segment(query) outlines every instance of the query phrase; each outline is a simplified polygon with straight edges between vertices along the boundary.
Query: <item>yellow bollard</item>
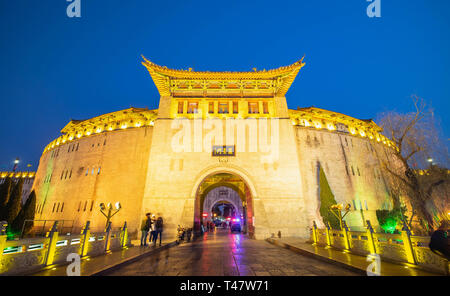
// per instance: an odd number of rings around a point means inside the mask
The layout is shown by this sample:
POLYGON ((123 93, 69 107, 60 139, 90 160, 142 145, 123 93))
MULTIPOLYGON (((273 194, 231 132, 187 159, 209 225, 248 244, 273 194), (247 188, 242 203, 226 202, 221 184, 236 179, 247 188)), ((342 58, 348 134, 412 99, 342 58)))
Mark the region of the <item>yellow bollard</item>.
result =
POLYGON ((344 241, 344 244, 345 250, 350 251, 351 247, 349 237, 348 230, 349 232, 347 225, 345 221, 342 221, 342 229, 344 241))
POLYGON ((330 222, 326 222, 326 230, 325 228, 326 232, 327 242, 327 246, 331 247, 332 245, 331 233, 330 229, 331 231, 331 227, 329 223, 330 222))
POLYGON ((121 246, 122 248, 126 247, 128 239, 127 227, 127 223, 125 220, 123 228, 121 230, 120 236, 121 246))
POLYGON ((87 255, 88 251, 88 245, 90 237, 90 221, 87 221, 85 226, 82 231, 81 235, 80 248, 80 256, 83 257, 87 255))
POLYGON ((47 266, 53 264, 55 252, 56 250, 56 244, 58 240, 58 237, 59 235, 57 231, 57 227, 58 221, 55 221, 50 232, 48 234, 49 240, 48 249, 45 261, 45 265, 47 266))
POLYGON ((371 224, 370 220, 366 220, 367 228, 366 233, 368 238, 368 242, 369 250, 371 254, 376 254, 376 248, 374 239, 373 235, 374 231, 371 225, 371 224))
POLYGON ((411 233, 406 223, 404 222, 403 221, 402 236, 403 244, 406 256, 407 256, 408 263, 415 264, 417 264, 416 261, 414 254, 414 252, 410 236, 411 236, 411 233))
POLYGON ((313 226, 312 230, 313 240, 314 244, 318 244, 319 240, 318 235, 317 225, 315 221, 313 221, 313 226))
POLYGON ((3 251, 4 251, 7 238, 7 236, 5 235, 0 235, 0 263, 3 255, 3 251))

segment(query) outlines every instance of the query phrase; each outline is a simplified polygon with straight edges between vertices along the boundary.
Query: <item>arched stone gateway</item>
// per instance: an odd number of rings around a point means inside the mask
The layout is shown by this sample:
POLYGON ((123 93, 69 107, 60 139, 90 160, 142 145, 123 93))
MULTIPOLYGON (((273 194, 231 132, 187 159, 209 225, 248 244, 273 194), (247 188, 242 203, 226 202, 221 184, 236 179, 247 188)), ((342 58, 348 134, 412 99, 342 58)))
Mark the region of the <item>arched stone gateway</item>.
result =
POLYGON ((235 168, 213 168, 201 175, 201 181, 197 186, 194 211, 194 231, 199 232, 201 224, 210 219, 211 210, 214 204, 221 200, 229 201, 239 213, 243 215, 243 231, 251 237, 255 237, 255 229, 254 225, 255 219, 255 215, 253 207, 253 198, 248 184, 243 176, 242 172, 235 168), (227 193, 221 195, 221 191, 227 193), (204 218, 203 214, 207 215, 204 218))
POLYGON ((234 190, 227 186, 220 186, 213 189, 205 196, 204 201, 202 206, 203 210, 201 216, 209 220, 213 218, 212 214, 212 210, 214 206, 218 203, 223 202, 228 202, 233 206, 236 211, 236 216, 239 217, 243 214, 243 204, 241 198, 238 193, 234 190))

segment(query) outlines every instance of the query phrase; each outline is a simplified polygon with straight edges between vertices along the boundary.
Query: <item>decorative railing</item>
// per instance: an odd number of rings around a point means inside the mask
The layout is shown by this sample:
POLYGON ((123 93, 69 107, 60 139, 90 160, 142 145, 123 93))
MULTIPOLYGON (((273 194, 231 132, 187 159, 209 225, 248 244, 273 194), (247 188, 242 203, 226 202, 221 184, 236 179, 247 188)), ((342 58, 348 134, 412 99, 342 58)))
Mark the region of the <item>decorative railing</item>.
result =
POLYGON ((430 237, 415 236, 411 234, 409 229, 405 224, 400 234, 376 233, 372 227, 370 221, 367 219, 367 228, 365 232, 357 231, 350 231, 344 220, 342 230, 333 230, 328 223, 325 229, 318 229, 315 221, 313 221, 313 226, 311 230, 311 241, 315 244, 340 249, 360 255, 378 254, 383 260, 398 263, 406 263, 419 268, 433 272, 449 275, 449 261, 442 257, 432 252, 429 248, 430 237))
POLYGON ((127 247, 129 243, 126 221, 122 228, 118 231, 113 231, 110 223, 104 232, 98 233, 90 233, 90 222, 88 221, 80 234, 76 235, 59 235, 58 231, 58 222, 55 222, 50 230, 45 237, 35 238, 29 238, 7 241, 7 235, 0 235, 0 275, 22 275, 38 271, 43 268, 55 264, 62 264, 67 262, 68 255, 74 253, 79 254, 81 258, 87 258, 104 254, 127 247))

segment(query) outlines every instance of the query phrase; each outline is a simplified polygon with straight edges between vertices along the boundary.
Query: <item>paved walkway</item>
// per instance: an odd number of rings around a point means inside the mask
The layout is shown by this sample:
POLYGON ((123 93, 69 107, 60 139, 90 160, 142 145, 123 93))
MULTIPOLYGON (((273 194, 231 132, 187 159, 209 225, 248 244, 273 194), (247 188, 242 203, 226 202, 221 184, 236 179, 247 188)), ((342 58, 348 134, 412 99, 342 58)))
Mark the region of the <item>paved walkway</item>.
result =
POLYGON ((241 234, 230 234, 229 230, 217 229, 215 233, 206 233, 203 238, 199 239, 192 243, 188 243, 169 249, 163 250, 153 255, 145 257, 133 263, 124 265, 104 273, 103 275, 124 276, 142 276, 157 275, 180 276, 255 276, 285 275, 296 276, 322 275, 337 276, 354 276, 359 274, 341 267, 312 258, 307 257, 271 244, 266 241, 252 240, 241 234))
MULTIPOLYGON (((131 247, 118 251, 112 252, 106 255, 101 255, 94 257, 82 258, 80 266, 80 276, 87 276, 94 275, 110 268, 118 266, 130 262, 141 259, 147 256, 152 256, 161 251, 175 245, 175 242, 163 241, 161 247, 152 245, 144 247, 139 246, 131 247)), ((60 265, 58 266, 50 266, 45 269, 33 274, 35 276, 66 276, 67 265, 60 265)))
MULTIPOLYGON (((338 249, 315 246, 303 239, 297 238, 270 238, 268 241, 274 244, 291 250, 297 253, 313 258, 319 259, 325 262, 329 262, 340 266, 344 266, 356 272, 365 272, 370 262, 368 262, 366 257, 353 254, 346 253, 338 249)), ((406 264, 404 265, 381 261, 380 270, 382 276, 433 276, 440 275, 421 270, 413 267, 406 264)))

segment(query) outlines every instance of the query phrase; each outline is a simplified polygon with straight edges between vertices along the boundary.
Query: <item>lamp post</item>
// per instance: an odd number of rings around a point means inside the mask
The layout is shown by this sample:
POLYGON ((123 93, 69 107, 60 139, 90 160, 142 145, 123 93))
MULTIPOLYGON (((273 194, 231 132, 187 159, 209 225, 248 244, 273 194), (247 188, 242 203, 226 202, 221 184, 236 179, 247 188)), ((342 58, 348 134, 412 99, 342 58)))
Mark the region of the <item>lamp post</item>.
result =
POLYGON ((15 172, 20 161, 21 160, 17 157, 14 161, 13 172, 15 172))
POLYGON ((107 228, 110 221, 113 216, 120 211, 121 207, 121 206, 120 202, 116 202, 115 205, 115 210, 110 202, 105 207, 105 204, 104 203, 100 203, 100 210, 101 212, 106 218, 107 219, 105 229, 107 228), (114 210, 114 212, 112 211, 114 210))
POLYGON ((430 170, 433 166, 434 164, 435 166, 434 159, 432 157, 428 157, 427 160, 427 161, 429 164, 429 165, 430 170))
POLYGON ((341 204, 335 204, 330 207, 330 211, 338 218, 340 224, 341 230, 343 227, 343 218, 349 213, 351 206, 352 205, 348 204, 345 207, 345 212, 343 216, 341 210, 342 212, 343 205, 341 204))

